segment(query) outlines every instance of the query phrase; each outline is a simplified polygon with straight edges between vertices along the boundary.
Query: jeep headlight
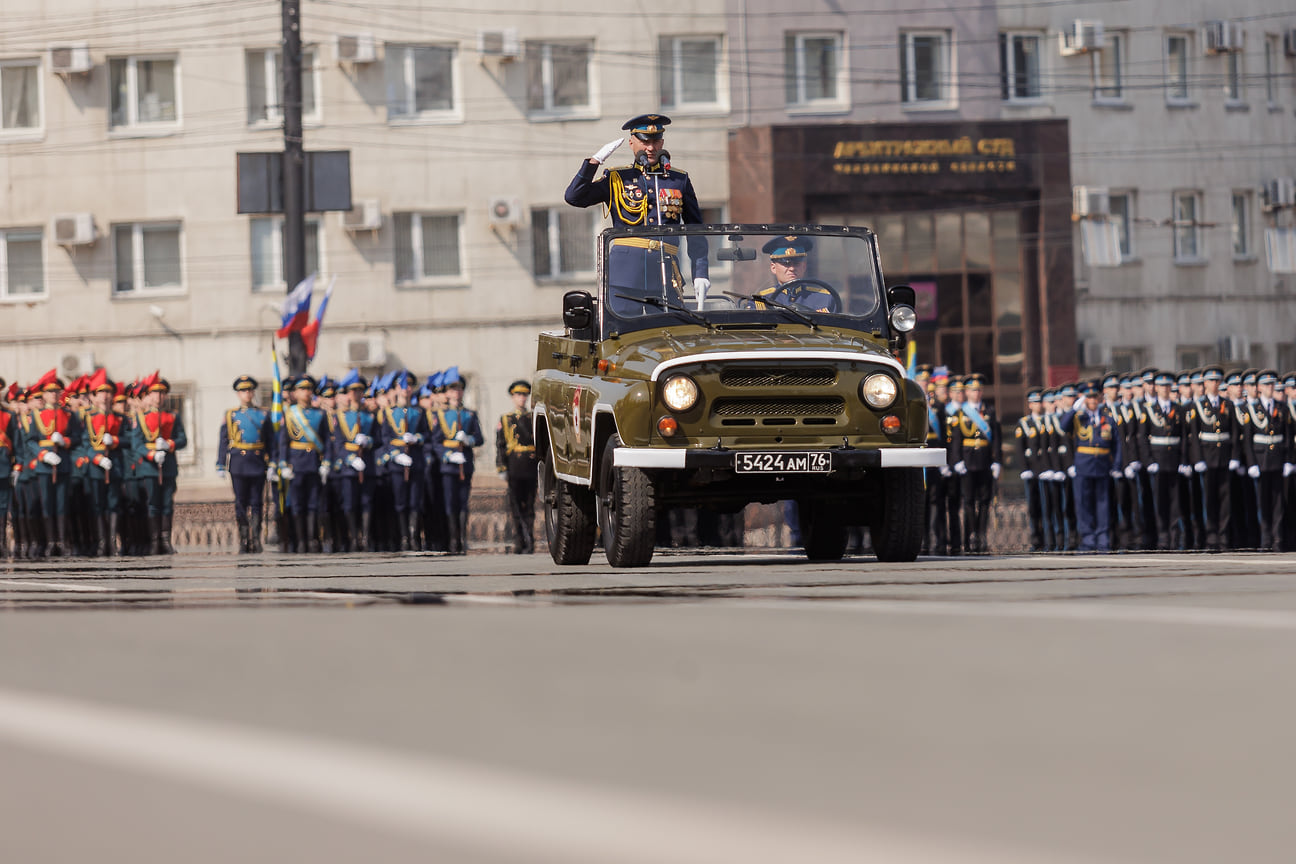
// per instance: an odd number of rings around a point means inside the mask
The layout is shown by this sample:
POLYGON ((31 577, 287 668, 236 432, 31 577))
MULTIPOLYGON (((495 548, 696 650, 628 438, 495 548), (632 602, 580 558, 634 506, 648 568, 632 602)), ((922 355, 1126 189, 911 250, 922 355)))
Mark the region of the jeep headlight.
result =
POLYGON ((908 333, 915 328, 917 319, 916 312, 913 307, 906 305, 897 305, 890 310, 889 320, 892 328, 899 333, 908 333))
POLYGON ((698 396, 698 387, 695 381, 687 375, 674 375, 666 380, 662 388, 662 398, 667 407, 675 412, 683 412, 691 408, 696 404, 698 396))
POLYGON ((887 407, 895 401, 898 391, 895 379, 884 373, 874 373, 865 378, 861 386, 861 395, 866 404, 875 409, 882 409, 887 407))

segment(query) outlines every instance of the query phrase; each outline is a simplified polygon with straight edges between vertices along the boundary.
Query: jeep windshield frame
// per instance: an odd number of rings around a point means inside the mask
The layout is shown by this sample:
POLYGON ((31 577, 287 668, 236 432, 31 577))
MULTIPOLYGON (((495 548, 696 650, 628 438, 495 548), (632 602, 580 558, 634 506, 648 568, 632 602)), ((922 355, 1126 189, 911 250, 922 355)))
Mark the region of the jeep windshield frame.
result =
POLYGON ((888 333, 884 284, 876 235, 865 227, 792 224, 721 224, 608 228, 600 234, 597 265, 599 287, 598 332, 607 338, 647 329, 682 326, 705 328, 706 324, 668 308, 665 304, 681 304, 704 318, 711 327, 724 330, 771 329, 779 325, 864 331, 876 335, 888 333), (699 258, 708 255, 711 285, 701 309, 693 289, 693 258, 699 258), (781 262, 794 263, 776 280, 771 254, 762 250, 769 245, 781 262), (769 291, 775 303, 761 304, 756 295, 769 291), (792 276, 788 291, 779 291, 779 281, 792 276), (654 299, 635 304, 634 295, 651 295, 654 299))

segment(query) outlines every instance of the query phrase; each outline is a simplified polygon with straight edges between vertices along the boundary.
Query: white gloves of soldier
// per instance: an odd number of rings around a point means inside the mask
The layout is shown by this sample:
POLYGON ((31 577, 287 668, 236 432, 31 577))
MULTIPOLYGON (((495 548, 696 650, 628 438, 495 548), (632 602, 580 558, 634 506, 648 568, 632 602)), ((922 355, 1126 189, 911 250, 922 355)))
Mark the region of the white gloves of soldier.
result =
MULTIPOLYGON (((111 458, 104 456, 96 457, 95 463, 104 471, 111 471, 113 464, 111 458)), ((223 469, 221 469, 221 473, 223 473, 223 469)))
POLYGON ((1237 459, 1230 459, 1228 466, 1228 470, 1235 472, 1239 472, 1241 468, 1241 462, 1237 459))
POLYGON ((1283 477, 1286 478, 1292 476, 1292 474, 1296 473, 1296 464, 1290 463, 1285 463, 1283 467, 1283 477))
POLYGON ((1029 470, 1025 470, 1020 472, 1020 476, 1023 481, 1028 481, 1034 479, 1034 473, 1029 470))
POLYGON ((368 436, 362 433, 358 433, 353 440, 355 444, 360 447, 367 447, 372 443, 372 439, 368 436))
POLYGON ((166 460, 166 452, 163 450, 157 450, 152 455, 152 460, 155 464, 160 465, 166 460))
POLYGON ((228 479, 228 473, 226 469, 222 466, 218 466, 216 471, 218 479, 223 480, 228 479))
POLYGON ((1247 475, 1253 479, 1258 479, 1261 473, 1260 469, 1258 465, 1251 465, 1247 470, 1247 475))
POLYGON ((960 475, 964 475, 967 473, 967 469, 966 465, 964 461, 960 461, 955 464, 954 469, 955 472, 960 475))
POLYGON ((322 482, 327 482, 330 471, 330 467, 328 463, 324 463, 319 466, 318 472, 322 482))
POLYGON ((1070 465, 1066 470, 1066 474, 1068 477, 1075 478, 1077 475, 1076 469, 1074 465, 1070 465))
POLYGON ((1193 473, 1193 467, 1185 464, 1181 464, 1178 469, 1178 473, 1185 477, 1191 477, 1193 473))
POLYGON ((55 446, 66 446, 66 439, 60 432, 56 431, 50 435, 50 439, 55 446))
POLYGON ((117 444, 117 440, 111 433, 104 433, 102 437, 102 442, 105 447, 113 447, 117 444))
POLYGON ((947 465, 941 465, 938 469, 941 476, 945 478, 949 478, 952 474, 951 468, 947 465))
POLYGON ((1147 465, 1147 472, 1151 475, 1156 475, 1159 471, 1159 463, 1154 462, 1147 465))
POLYGON ((708 278, 698 277, 693 280, 697 309, 702 310, 704 306, 707 294, 711 286, 711 282, 708 278))
POLYGON ((991 468, 991 472, 994 479, 998 481, 1001 471, 1001 467, 1000 463, 992 463, 991 468))
POLYGON ((412 464, 413 460, 407 453, 396 453, 394 456, 392 461, 399 466, 409 468, 412 464))
POLYGON ((624 136, 606 144, 590 157, 590 160, 596 163, 602 163, 624 143, 624 136))
POLYGON ((1136 463, 1132 463, 1124 469, 1124 476, 1128 479, 1133 480, 1137 473, 1136 463))
POLYGON ((1207 463, 1204 461, 1199 461, 1193 466, 1193 470, 1199 473, 1203 473, 1207 471, 1208 467, 1207 463))
POLYGON ((454 437, 455 440, 463 444, 471 444, 471 437, 463 430, 459 430, 454 437))
POLYGON ((363 459, 357 455, 353 455, 348 459, 348 463, 352 469, 358 472, 363 472, 365 469, 365 464, 363 459))
POLYGON ((1141 470, 1143 466, 1138 460, 1133 460, 1135 461, 1130 462, 1128 467, 1135 474, 1141 470))
POLYGON ((62 458, 57 454, 51 451, 46 451, 41 454, 41 461, 50 466, 57 466, 62 463, 62 458))
POLYGON ((267 468, 266 475, 267 482, 276 482, 279 478, 279 471, 273 466, 267 468))
POLYGON ((293 469, 291 465, 285 465, 280 470, 280 476, 285 480, 289 480, 293 479, 294 473, 293 469))
POLYGON ((402 435, 402 441, 407 444, 412 444, 417 443, 418 437, 416 434, 407 432, 402 435))
POLYGON ((462 465, 466 463, 466 458, 462 452, 452 452, 447 454, 446 461, 452 464, 462 465))
POLYGON ((155 450, 159 452, 165 452, 170 449, 170 442, 165 439, 159 438, 155 442, 155 450))
POLYGON ((1110 475, 1112 479, 1119 479, 1122 475, 1120 470, 1114 469, 1110 471, 1110 475))

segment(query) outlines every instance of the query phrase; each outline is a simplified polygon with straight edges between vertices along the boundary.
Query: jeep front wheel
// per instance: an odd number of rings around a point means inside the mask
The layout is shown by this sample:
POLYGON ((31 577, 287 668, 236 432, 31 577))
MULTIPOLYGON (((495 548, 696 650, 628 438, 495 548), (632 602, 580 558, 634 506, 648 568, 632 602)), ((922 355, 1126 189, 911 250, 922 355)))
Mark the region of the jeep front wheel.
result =
POLYGON ((630 467, 617 467, 614 463, 615 450, 621 443, 619 437, 614 435, 605 447, 602 460, 598 493, 598 519, 608 560, 613 567, 636 567, 648 565, 653 555, 656 536, 655 492, 652 478, 642 469, 630 467))
POLYGON ((891 468, 881 470, 883 495, 875 520, 870 526, 872 544, 878 560, 884 562, 912 562, 919 556, 925 527, 925 497, 922 468, 891 468))
POLYGON ((594 497, 591 491, 569 483, 557 477, 552 464, 552 454, 546 454, 547 458, 538 465, 541 480, 546 536, 552 560, 559 565, 582 565, 588 563, 594 547, 596 532, 594 497))

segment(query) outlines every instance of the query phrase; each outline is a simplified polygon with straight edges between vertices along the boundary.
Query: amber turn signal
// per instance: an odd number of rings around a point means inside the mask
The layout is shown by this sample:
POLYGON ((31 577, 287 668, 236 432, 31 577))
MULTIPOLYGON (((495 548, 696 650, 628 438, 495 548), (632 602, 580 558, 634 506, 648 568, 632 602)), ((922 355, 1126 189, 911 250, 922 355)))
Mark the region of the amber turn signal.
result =
POLYGON ((657 423, 657 429, 660 435, 665 438, 670 438, 675 436, 679 429, 677 421, 673 417, 667 416, 662 416, 657 423))
POLYGON ((884 432, 889 433, 894 433, 900 430, 901 422, 899 418, 895 415, 887 415, 882 418, 881 425, 884 432))

